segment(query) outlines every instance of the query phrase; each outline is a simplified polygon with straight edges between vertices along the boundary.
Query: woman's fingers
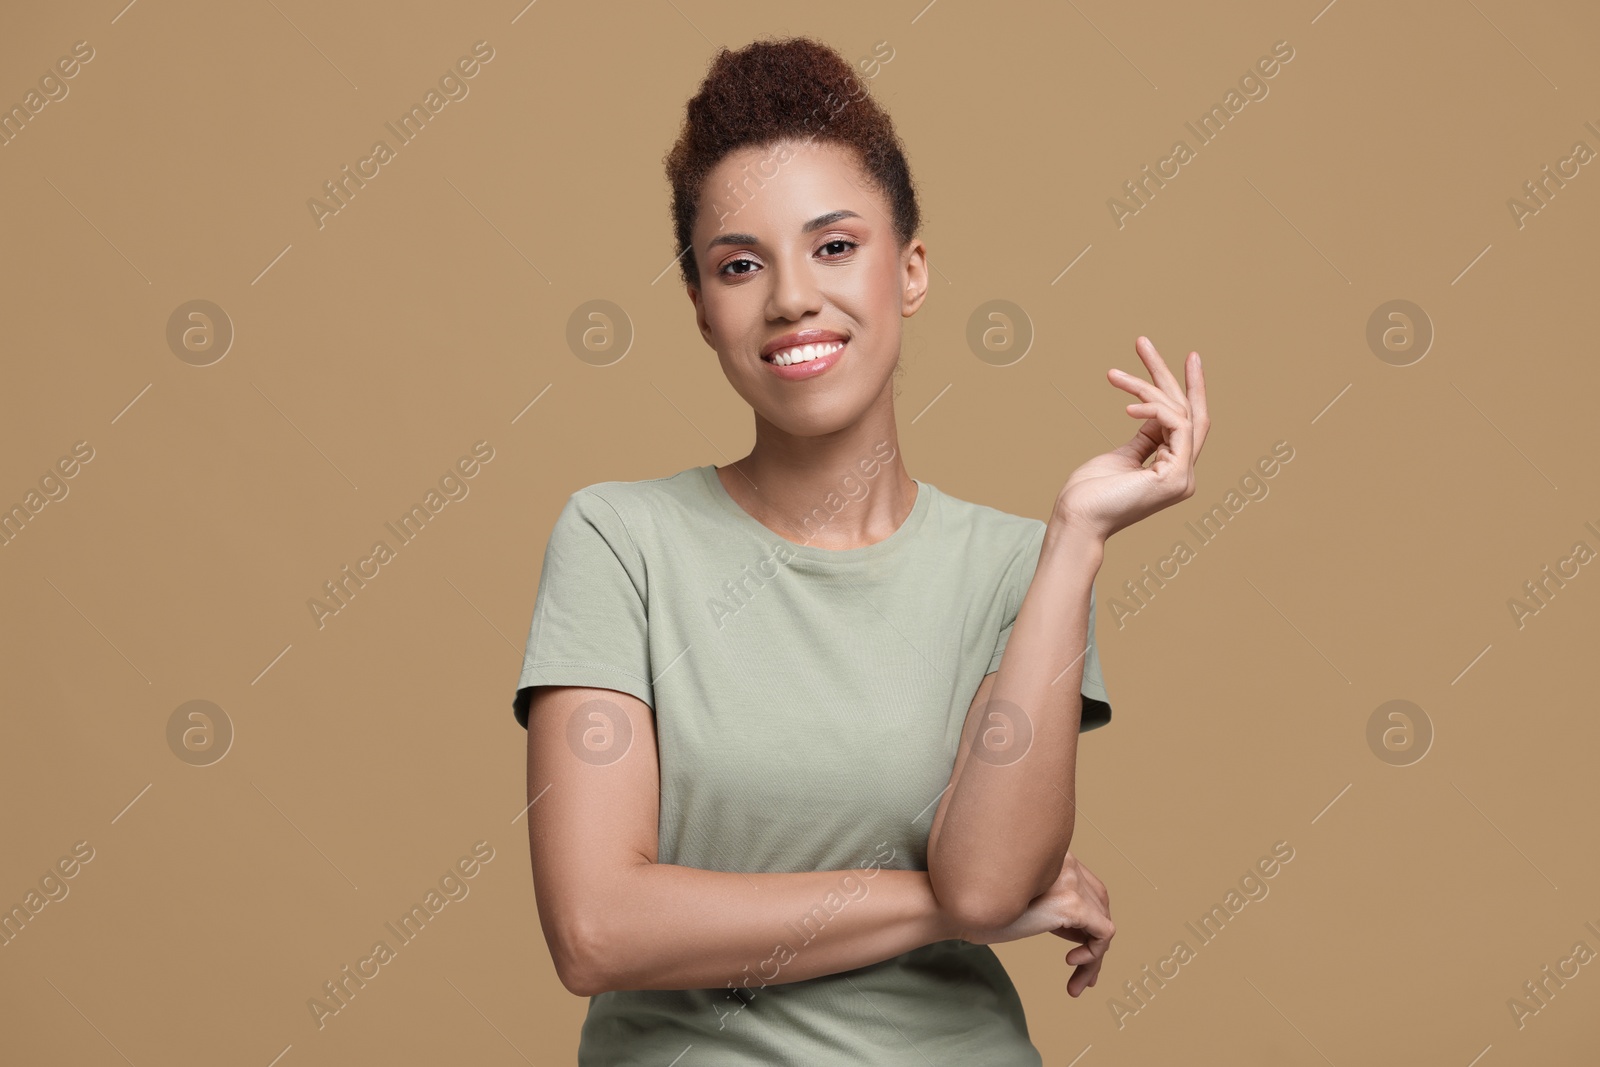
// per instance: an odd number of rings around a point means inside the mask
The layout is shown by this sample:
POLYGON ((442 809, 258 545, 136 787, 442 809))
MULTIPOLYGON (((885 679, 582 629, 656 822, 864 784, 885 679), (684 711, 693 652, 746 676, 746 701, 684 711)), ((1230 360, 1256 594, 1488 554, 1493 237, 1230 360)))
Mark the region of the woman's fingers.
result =
POLYGON ((1075 965, 1086 965, 1104 957, 1109 948, 1109 939, 1090 938, 1083 944, 1069 951, 1064 958, 1067 963, 1075 965))
POLYGON ((1091 963, 1078 967, 1069 978, 1066 988, 1070 995, 1076 997, 1081 995, 1084 989, 1095 984, 1098 978, 1102 962, 1098 959, 1091 963))
MULTIPOLYGON (((1077 909, 1071 921, 1074 925, 1065 925, 1054 928, 1048 932, 1067 940, 1081 942, 1080 947, 1069 950, 1068 956, 1082 948, 1096 946, 1097 942, 1107 945, 1114 934, 1115 928, 1108 915, 1086 896, 1083 907, 1077 909)), ((1099 950, 1104 951, 1103 944, 1099 950)))
MULTIPOLYGON (((1181 387, 1173 374, 1147 337, 1141 335, 1135 342, 1136 351, 1149 370, 1154 384, 1150 387, 1180 410, 1188 413, 1196 426, 1195 451, 1197 455, 1209 426, 1209 418, 1204 379, 1198 353, 1192 350, 1184 361, 1185 383, 1181 387)), ((1114 379, 1114 384, 1135 392, 1144 400, 1154 400, 1152 396, 1133 388, 1133 383, 1145 384, 1143 380, 1119 370, 1113 371, 1121 377, 1114 379)))
POLYGON ((1061 914, 1066 923, 1049 931, 1055 935, 1081 944, 1065 953, 1065 961, 1076 968, 1066 984, 1069 994, 1076 997, 1097 982, 1103 959, 1116 929, 1109 916, 1109 898, 1103 883, 1069 852, 1064 860, 1061 878, 1074 886, 1081 885, 1066 896, 1061 914))
MULTIPOLYGON (((1071 919, 1072 925, 1061 926, 1049 931, 1064 939, 1081 942, 1081 947, 1095 950, 1096 954, 1103 954, 1115 932, 1115 927, 1107 913, 1100 906, 1098 901, 1085 896, 1081 907, 1075 909, 1071 919)), ((1080 948, 1073 948, 1068 954, 1079 952, 1080 948)))
MULTIPOLYGON (((1192 411, 1181 395, 1175 400, 1152 384, 1113 367, 1108 373, 1113 383, 1140 398, 1141 402, 1127 405, 1125 409, 1130 417, 1158 421, 1177 446, 1179 438, 1194 439, 1194 425, 1192 411)), ((1184 451, 1175 447, 1182 457, 1184 451)))
POLYGON ((1080 863, 1080 875, 1089 885, 1109 917, 1109 893, 1104 883, 1088 868, 1080 863))
POLYGON ((1191 352, 1186 362, 1187 393, 1191 415, 1195 429, 1195 439, 1194 450, 1197 457, 1203 444, 1209 425, 1209 418, 1205 386, 1200 358, 1197 352, 1191 352))
POLYGON ((1147 403, 1171 406, 1172 398, 1153 383, 1115 367, 1107 370, 1113 385, 1133 394, 1147 403))
MULTIPOLYGON (((1149 440, 1144 451, 1145 457, 1155 448, 1165 445, 1176 461, 1187 469, 1187 462, 1193 438, 1191 425, 1185 416, 1162 404, 1147 403, 1128 405, 1128 415, 1156 422, 1162 430, 1161 440, 1149 440)), ((1148 440, 1151 436, 1141 427, 1141 433, 1148 440)))
POLYGON ((1183 416, 1166 404, 1154 403, 1127 404, 1126 411, 1130 417, 1155 420, 1168 429, 1175 429, 1183 423, 1183 416))
POLYGON ((1163 359, 1148 338, 1142 335, 1136 338, 1135 350, 1150 372, 1153 380, 1163 392, 1179 403, 1184 402, 1184 392, 1163 359))

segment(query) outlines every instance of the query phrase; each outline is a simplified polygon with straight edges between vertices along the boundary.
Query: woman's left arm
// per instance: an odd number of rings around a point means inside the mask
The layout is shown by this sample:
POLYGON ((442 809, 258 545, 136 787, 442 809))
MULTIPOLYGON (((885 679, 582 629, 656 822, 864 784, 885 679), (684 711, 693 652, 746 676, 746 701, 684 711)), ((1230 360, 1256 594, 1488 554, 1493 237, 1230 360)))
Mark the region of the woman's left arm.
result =
POLYGON ((927 847, 928 871, 935 894, 947 910, 973 926, 996 927, 1013 922, 1056 881, 1071 843, 1075 820, 1075 763, 1082 708, 1080 690, 1088 638, 1089 596, 1109 535, 1194 493, 1194 466, 1209 426, 1200 358, 1192 351, 1186 363, 1187 395, 1146 337, 1134 346, 1155 380, 1151 383, 1112 368, 1109 381, 1141 399, 1127 406, 1128 415, 1145 420, 1129 442, 1082 465, 1067 479, 1049 519, 1035 572, 1021 605, 999 669, 984 677, 971 704, 950 782, 936 812, 927 847))

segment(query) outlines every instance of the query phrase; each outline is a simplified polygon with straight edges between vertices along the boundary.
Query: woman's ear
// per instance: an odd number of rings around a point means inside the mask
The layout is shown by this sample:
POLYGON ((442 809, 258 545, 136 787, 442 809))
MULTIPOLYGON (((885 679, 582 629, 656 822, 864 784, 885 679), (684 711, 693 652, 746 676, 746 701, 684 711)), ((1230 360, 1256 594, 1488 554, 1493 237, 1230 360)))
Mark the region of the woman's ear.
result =
POLYGON ((919 238, 912 238, 903 254, 902 277, 905 286, 902 294, 902 317, 908 317, 916 313, 926 297, 928 282, 926 248, 919 238))
POLYGON ((696 310, 696 324, 708 346, 715 350, 704 308, 701 302, 699 289, 695 285, 690 285, 686 287, 688 297, 696 310))

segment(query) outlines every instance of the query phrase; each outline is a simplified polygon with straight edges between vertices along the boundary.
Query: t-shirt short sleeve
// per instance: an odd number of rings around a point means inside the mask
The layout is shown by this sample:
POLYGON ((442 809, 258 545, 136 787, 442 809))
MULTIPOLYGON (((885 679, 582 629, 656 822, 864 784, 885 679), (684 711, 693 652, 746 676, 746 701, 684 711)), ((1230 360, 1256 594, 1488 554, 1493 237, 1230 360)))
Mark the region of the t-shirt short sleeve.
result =
POLYGON ((542 685, 592 686, 622 691, 654 706, 648 637, 646 576, 643 558, 617 509, 593 487, 572 494, 555 522, 546 549, 513 709, 518 723, 527 728, 532 688, 542 685))
MULTIPOLYGON (((1096 606, 1094 592, 1091 585, 1089 600, 1088 625, 1088 648, 1083 660, 1082 682, 1080 688, 1083 706, 1080 721, 1080 733, 1106 725, 1111 719, 1112 710, 1104 682, 1095 635, 1096 606)), ((1042 546, 1045 527, 1042 521, 1024 552, 1020 566, 1010 573, 1018 576, 1018 584, 1008 591, 1007 621, 1000 633, 988 669, 989 673, 998 670, 1024 596, 1033 578, 1042 546)))

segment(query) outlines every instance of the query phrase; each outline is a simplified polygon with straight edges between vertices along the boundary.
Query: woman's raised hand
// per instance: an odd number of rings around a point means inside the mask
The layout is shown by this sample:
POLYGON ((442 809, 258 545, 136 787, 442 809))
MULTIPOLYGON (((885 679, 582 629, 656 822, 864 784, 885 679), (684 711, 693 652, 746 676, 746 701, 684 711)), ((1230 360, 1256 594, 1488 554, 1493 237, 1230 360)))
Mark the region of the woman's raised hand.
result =
POLYGON ((1116 930, 1109 916, 1109 898, 1105 885, 1069 851, 1065 855, 1061 871, 1052 887, 1033 900, 1019 918, 1003 928, 965 931, 960 938, 974 944, 986 945, 1016 940, 1042 933, 1051 933, 1064 939, 1082 943, 1066 954, 1064 961, 1077 966, 1067 983, 1067 991, 1075 998, 1097 981, 1104 955, 1116 930))
POLYGON ((1151 374, 1152 382, 1112 367, 1108 372, 1110 382, 1140 399, 1125 408, 1130 416, 1146 420, 1128 442, 1083 464, 1070 475, 1056 501, 1056 518, 1067 526, 1079 528, 1102 541, 1119 530, 1194 494, 1195 468, 1209 425, 1205 387, 1199 354, 1192 351, 1185 362, 1186 388, 1180 385, 1148 338, 1139 336, 1134 347, 1151 374), (1143 465, 1154 454, 1154 460, 1148 468, 1143 465))

